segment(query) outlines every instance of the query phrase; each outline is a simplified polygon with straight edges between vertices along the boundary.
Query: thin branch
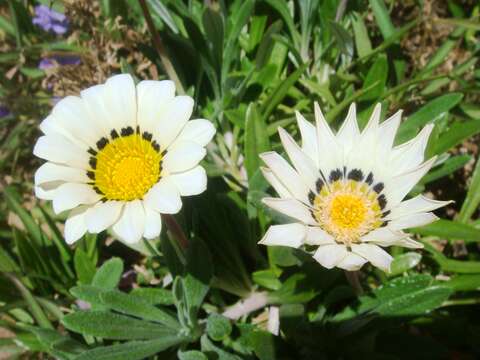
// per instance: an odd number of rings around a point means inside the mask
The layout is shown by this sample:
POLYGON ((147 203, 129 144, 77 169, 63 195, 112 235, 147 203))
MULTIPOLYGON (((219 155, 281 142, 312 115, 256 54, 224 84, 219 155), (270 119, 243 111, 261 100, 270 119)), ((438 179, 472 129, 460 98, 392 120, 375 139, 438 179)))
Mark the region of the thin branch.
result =
POLYGON ((181 227, 172 215, 168 214, 162 214, 162 218, 167 227, 173 236, 178 242, 182 249, 184 249, 188 248, 189 242, 186 236, 181 227))
POLYGON ((252 292, 250 296, 238 302, 226 310, 222 315, 232 320, 236 320, 255 311, 259 310, 265 307, 268 303, 267 293, 263 292, 252 292))
POLYGON ((185 93, 184 89, 170 59, 167 56, 165 48, 159 35, 155 27, 149 10, 145 0, 139 0, 139 3, 142 9, 143 14, 145 18, 146 23, 149 30, 152 35, 154 45, 159 55, 164 68, 169 78, 175 82, 178 93, 183 94, 185 93))
POLYGON ((354 291, 357 296, 360 296, 364 294, 364 292, 359 279, 359 271, 345 271, 345 275, 349 283, 352 287, 354 291))

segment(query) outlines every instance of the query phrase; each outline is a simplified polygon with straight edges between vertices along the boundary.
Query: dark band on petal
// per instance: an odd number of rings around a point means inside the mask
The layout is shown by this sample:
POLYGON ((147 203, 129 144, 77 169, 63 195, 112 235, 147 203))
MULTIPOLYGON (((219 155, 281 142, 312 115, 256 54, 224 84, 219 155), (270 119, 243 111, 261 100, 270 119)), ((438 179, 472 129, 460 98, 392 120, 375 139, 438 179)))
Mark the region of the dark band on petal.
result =
POLYGON ((363 179, 363 174, 361 170, 359 169, 352 169, 348 174, 348 179, 356 181, 362 181, 363 179))
POLYGON ((108 143, 109 142, 107 138, 103 137, 101 139, 96 142, 96 143, 98 150, 102 150, 108 143))
POLYGON ((87 151, 88 153, 94 156, 98 153, 92 148, 89 148, 87 151))
POLYGON ((315 193, 312 193, 314 192, 310 190, 308 194, 308 198, 311 205, 312 204, 313 206, 315 198, 316 197, 315 193))
POLYGON ((330 182, 334 182, 342 178, 342 171, 339 169, 335 169, 330 173, 329 180, 330 182))
POLYGON ((118 138, 119 136, 118 132, 114 129, 112 129, 110 134, 112 139, 118 138))
POLYGON ((387 203, 387 201, 385 195, 381 194, 383 195, 380 195, 377 199, 379 205, 382 210, 384 209, 387 203))
POLYGON ((377 183, 373 188, 374 191, 378 193, 381 193, 384 188, 384 184, 380 182, 381 183, 377 183))
POLYGON ((87 171, 87 175, 91 180, 95 180, 95 173, 92 171, 87 171))
POLYGON ((146 131, 144 131, 142 135, 142 138, 148 141, 151 141, 153 135, 150 133, 146 131))
POLYGON ((134 132, 133 128, 131 126, 127 126, 129 127, 123 128, 121 130, 121 136, 124 136, 125 137, 133 134, 134 132))
POLYGON ((97 161, 95 157, 90 157, 89 162, 90 165, 92 169, 96 169, 96 167, 97 161))
POLYGON ((317 193, 320 193, 324 185, 324 184, 323 180, 319 178, 320 179, 317 179, 316 183, 316 187, 317 193))
POLYGON ((367 177, 365 181, 368 185, 371 185, 373 182, 373 174, 374 173, 370 172, 367 177))
POLYGON ((160 147, 158 143, 154 140, 152 143, 152 147, 158 152, 160 151, 160 147))

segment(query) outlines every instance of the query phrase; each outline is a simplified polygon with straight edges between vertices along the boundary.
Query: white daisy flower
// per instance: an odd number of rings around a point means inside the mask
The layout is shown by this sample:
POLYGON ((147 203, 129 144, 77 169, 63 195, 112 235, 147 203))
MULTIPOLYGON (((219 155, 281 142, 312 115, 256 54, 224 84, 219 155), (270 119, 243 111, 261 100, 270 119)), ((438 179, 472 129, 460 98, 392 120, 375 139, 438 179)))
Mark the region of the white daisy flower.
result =
POLYGON ((316 127, 297 112, 297 119, 302 139, 301 149, 284 129, 279 128, 280 138, 293 167, 276 152, 262 153, 261 157, 268 167, 262 169, 265 177, 279 194, 280 198, 264 198, 263 202, 269 207, 298 221, 290 224, 270 226, 260 244, 287 246, 312 250, 314 259, 327 268, 338 267, 350 271, 359 270, 367 261, 388 273, 392 257, 382 248, 393 245, 411 248, 422 248, 422 244, 410 238, 403 230, 407 228, 422 226, 438 219, 431 211, 450 203, 432 200, 421 195, 402 201, 412 188, 429 170, 436 158, 424 162, 424 153, 433 125, 428 125, 413 139, 399 146, 394 146, 394 139, 401 120, 401 110, 379 125, 381 106, 377 105, 365 129, 360 132, 356 118, 356 108, 352 103, 345 121, 336 135, 330 129, 319 107, 315 104, 316 127))
POLYGON ((138 243, 142 238, 151 239, 159 236, 161 229, 161 214, 175 214, 182 208, 181 196, 197 195, 206 189, 207 179, 205 171, 199 164, 206 153, 205 147, 216 131, 210 121, 202 119, 188 121, 192 113, 194 102, 190 96, 175 96, 175 87, 173 81, 141 81, 136 87, 131 76, 123 74, 112 77, 104 84, 94 86, 82 91, 80 97, 68 96, 56 104, 51 113, 41 124, 40 128, 44 135, 39 138, 34 148, 35 155, 48 161, 39 168, 35 175, 35 194, 42 199, 52 200, 55 213, 71 210, 65 225, 65 240, 70 244, 82 237, 86 232, 97 233, 110 228, 119 239, 127 243, 138 243))

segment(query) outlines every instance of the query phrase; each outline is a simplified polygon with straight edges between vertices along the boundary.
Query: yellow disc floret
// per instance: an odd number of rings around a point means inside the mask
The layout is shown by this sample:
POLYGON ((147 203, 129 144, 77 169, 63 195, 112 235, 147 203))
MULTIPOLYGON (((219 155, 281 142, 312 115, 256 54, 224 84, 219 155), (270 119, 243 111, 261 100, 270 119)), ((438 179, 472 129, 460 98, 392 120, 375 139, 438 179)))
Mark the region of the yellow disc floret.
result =
POLYGON ((144 138, 139 133, 135 133, 127 136, 116 137, 101 148, 95 156, 93 161, 94 185, 96 191, 104 195, 107 200, 118 200, 129 201, 142 198, 146 193, 160 179, 162 156, 157 146, 149 140, 144 138))
POLYGON ((330 207, 330 218, 334 226, 345 229, 357 229, 365 220, 367 212, 365 201, 359 195, 345 194, 339 194, 333 198, 330 207))

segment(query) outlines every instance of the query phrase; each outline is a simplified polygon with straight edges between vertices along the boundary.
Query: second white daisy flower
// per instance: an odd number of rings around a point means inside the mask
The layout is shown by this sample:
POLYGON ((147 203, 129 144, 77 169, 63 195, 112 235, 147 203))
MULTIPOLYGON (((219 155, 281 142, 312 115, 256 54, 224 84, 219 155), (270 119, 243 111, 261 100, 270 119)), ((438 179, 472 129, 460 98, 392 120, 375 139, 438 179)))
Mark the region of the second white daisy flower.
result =
POLYGON ((315 105, 316 126, 308 122, 301 114, 297 113, 297 119, 302 139, 301 149, 284 129, 279 128, 280 138, 293 166, 275 152, 262 153, 261 157, 268 167, 262 169, 265 177, 281 197, 262 199, 266 205, 296 220, 295 223, 271 226, 260 243, 267 245, 279 245, 312 250, 313 258, 326 268, 337 267, 352 271, 357 270, 368 262, 385 271, 389 271, 392 257, 382 248, 393 245, 421 249, 422 244, 410 238, 403 229, 425 225, 438 219, 431 211, 450 203, 431 200, 421 195, 402 201, 412 188, 429 170, 436 158, 424 162, 424 153, 433 125, 428 125, 412 140, 398 146, 393 145, 401 118, 401 110, 379 125, 381 105, 376 106, 366 128, 361 133, 357 124, 355 104, 351 106, 345 121, 336 135, 331 131, 317 103, 315 105))
POLYGON ((51 113, 39 126, 45 136, 40 137, 34 147, 34 154, 48 161, 38 169, 35 175, 36 196, 53 201, 53 208, 56 213, 71 210, 65 225, 65 240, 71 244, 88 232, 96 234, 110 227, 119 239, 128 243, 135 243, 144 238, 149 239, 157 237, 161 230, 161 214, 175 214, 182 208, 181 196, 197 195, 206 189, 207 179, 205 171, 199 164, 206 153, 205 146, 213 137, 215 130, 211 122, 205 119, 189 120, 193 110, 194 100, 188 96, 175 96, 175 87, 173 81, 141 81, 136 87, 131 76, 123 74, 111 77, 105 84, 94 86, 82 91, 80 97, 68 96, 56 104, 51 113))

